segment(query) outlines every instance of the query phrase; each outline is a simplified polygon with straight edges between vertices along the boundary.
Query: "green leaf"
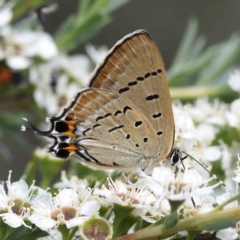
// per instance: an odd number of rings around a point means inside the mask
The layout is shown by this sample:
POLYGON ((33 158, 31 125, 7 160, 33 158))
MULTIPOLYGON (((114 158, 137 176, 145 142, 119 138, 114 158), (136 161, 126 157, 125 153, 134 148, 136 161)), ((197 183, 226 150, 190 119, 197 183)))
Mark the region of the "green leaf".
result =
POLYGON ((195 238, 199 233, 199 231, 195 231, 191 230, 192 231, 188 231, 188 233, 187 240, 194 240, 195 238))
POLYGON ((139 220, 139 222, 138 220, 134 226, 134 232, 135 232, 142 229, 152 226, 152 224, 144 220, 139 220))
POLYGON ((49 4, 55 1, 56 0, 33 0, 35 1, 29 0, 17 0, 12 2, 13 4, 13 8, 12 6, 13 13, 12 22, 14 22, 24 15, 25 14, 31 10, 35 10, 37 8, 46 4, 49 4))
POLYGON ((117 228, 115 228, 114 235, 114 237, 117 237, 127 234, 128 230, 140 219, 132 215, 130 215, 128 216, 127 217, 122 219, 122 220, 119 224, 117 228))
POLYGON ((197 20, 195 18, 191 18, 189 22, 186 30, 185 31, 179 47, 173 62, 172 65, 175 68, 179 69, 182 64, 187 60, 186 57, 189 52, 191 52, 188 50, 192 48, 192 45, 197 36, 198 24, 197 20))
POLYGON ((58 29, 54 35, 55 43, 57 44, 59 51, 67 51, 71 50, 80 44, 86 42, 90 38, 96 35, 98 31, 110 22, 112 18, 110 17, 109 13, 121 6, 130 0, 123 0, 119 1, 115 0, 99 0, 91 1, 83 0, 80 4, 76 13, 71 15, 58 29))
POLYGON ((40 229, 36 227, 32 230, 32 232, 30 236, 29 236, 25 239, 23 240, 35 240, 39 238, 43 238, 44 237, 49 236, 49 234, 47 232, 43 231, 40 229))
POLYGON ((124 206, 115 203, 113 207, 113 211, 115 216, 113 224, 113 227, 114 237, 116 233, 118 235, 121 230, 121 226, 123 219, 124 219, 129 216, 133 209, 133 207, 129 206, 124 206))
POLYGON ((214 145, 219 145, 219 139, 223 140, 226 145, 231 146, 233 142, 237 142, 239 141, 240 133, 240 128, 236 128, 228 126, 223 126, 225 127, 220 127, 218 128, 219 130, 217 134, 216 133, 215 141, 211 144, 214 145))
POLYGON ((197 79, 198 84, 208 84, 214 81, 215 80, 230 67, 235 60, 236 60, 240 53, 240 36, 236 34, 234 34, 226 43, 222 44, 222 46, 219 50, 219 51, 216 55, 212 60, 211 64, 209 64, 207 68, 204 69, 201 73, 198 80, 197 79))
POLYGON ((199 229, 203 230, 216 231, 230 227, 234 226, 238 220, 239 219, 230 219, 222 221, 221 221, 210 224, 206 226, 203 226, 199 229))
POLYGON ((3 240, 34 240, 40 237, 48 236, 49 235, 48 233, 41 230, 37 228, 31 229, 24 226, 19 227, 14 229, 12 229, 11 233, 3 240))
POLYGON ((165 229, 169 229, 175 226, 178 222, 179 218, 177 212, 173 212, 168 216, 166 217, 163 223, 163 224, 165 228, 165 229))
POLYGON ((8 227, 8 225, 3 222, 2 218, 0 218, 0 239, 4 239, 4 238, 6 235, 8 227))

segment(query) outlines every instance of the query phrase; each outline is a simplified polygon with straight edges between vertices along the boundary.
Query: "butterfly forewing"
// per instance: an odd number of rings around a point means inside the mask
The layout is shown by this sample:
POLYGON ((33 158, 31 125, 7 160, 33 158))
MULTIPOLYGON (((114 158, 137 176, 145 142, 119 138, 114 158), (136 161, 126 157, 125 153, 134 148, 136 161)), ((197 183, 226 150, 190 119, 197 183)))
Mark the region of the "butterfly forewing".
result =
POLYGON ((157 46, 150 36, 144 31, 140 30, 128 35, 116 44, 110 51, 104 62, 100 67, 96 69, 90 84, 91 87, 104 89, 115 90, 118 95, 128 98, 136 107, 137 110, 147 117, 148 125, 154 130, 154 134, 151 136, 163 156, 168 155, 172 148, 174 135, 174 123, 170 96, 166 78, 166 74, 163 62, 157 46))
POLYGON ((79 92, 73 102, 63 112, 60 116, 51 119, 55 133, 50 134, 55 140, 54 145, 50 148, 58 156, 64 155, 65 153, 76 154, 89 163, 99 166, 105 166, 115 168, 127 169, 140 167, 144 168, 151 162, 168 158, 172 148, 174 137, 174 126, 172 110, 169 92, 167 84, 166 75, 162 59, 156 45, 149 35, 144 31, 140 30, 128 35, 120 41, 112 48, 102 64, 94 72, 88 89, 79 92))

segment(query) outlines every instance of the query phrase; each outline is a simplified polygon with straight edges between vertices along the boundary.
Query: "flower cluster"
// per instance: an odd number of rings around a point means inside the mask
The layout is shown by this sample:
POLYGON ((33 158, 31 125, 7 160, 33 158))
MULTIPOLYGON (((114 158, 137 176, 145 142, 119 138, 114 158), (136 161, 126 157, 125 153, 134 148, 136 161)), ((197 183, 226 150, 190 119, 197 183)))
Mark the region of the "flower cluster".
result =
MULTIPOLYGON (((199 207, 197 211, 202 211, 203 208, 210 210, 211 203, 207 199, 215 186, 208 187, 206 183, 203 179, 194 169, 176 174, 170 168, 162 167, 156 167, 153 172, 152 177, 142 173, 136 181, 131 181, 123 182, 118 180, 114 181, 109 177, 107 185, 100 188, 89 188, 86 181, 82 181, 75 177, 67 178, 65 174, 62 175, 62 182, 55 185, 63 188, 53 195, 47 191, 35 186, 32 184, 29 188, 24 180, 12 183, 10 177, 6 183, 7 191, 4 190, 4 184, 0 184, 0 215, 4 222, 13 228, 23 225, 26 227, 31 227, 35 225, 42 230, 56 234, 63 224, 69 231, 75 227, 80 227, 76 234, 84 236, 83 229, 87 232, 85 224, 91 219, 95 219, 94 224, 105 219, 105 237, 109 235, 109 240, 113 233, 119 230, 115 223, 126 220, 130 217, 144 221, 150 224, 168 215, 171 209, 171 202, 182 201, 193 197, 199 207), (118 211, 123 211, 124 208, 125 216, 117 215, 118 211)), ((187 209, 183 214, 188 215, 197 210, 192 206, 186 200, 186 204, 182 205, 182 209, 187 209)), ((132 227, 133 223, 130 222, 126 231, 132 227)), ((88 228, 92 227, 91 223, 88 228)))
POLYGON ((0 13, 0 82, 11 80, 19 84, 26 80, 34 86, 33 96, 35 101, 39 108, 46 110, 47 114, 51 116, 57 114, 60 108, 64 106, 80 89, 86 86, 94 66, 103 60, 107 52, 107 47, 96 48, 89 43, 86 47, 87 55, 81 54, 71 56, 60 52, 51 35, 43 31, 40 24, 33 28, 30 23, 37 18, 30 19, 30 18, 25 19, 20 23, 15 24, 13 28, 11 24, 12 12, 12 4, 0 3, 2 6, 0 13))
MULTIPOLYGON (((213 211, 215 206, 220 205, 232 197, 230 193, 224 193, 214 194, 214 189, 220 184, 210 185, 208 184, 213 178, 206 179, 194 169, 190 169, 183 171, 179 168, 177 172, 172 168, 161 166, 154 168, 152 174, 148 175, 143 172, 137 172, 123 181, 108 178, 108 183, 98 188, 96 187, 90 188, 87 181, 79 179, 75 176, 67 177, 65 172, 62 173, 61 181, 54 186, 60 189, 53 194, 33 184, 28 187, 25 181, 21 179, 20 181, 11 183, 11 171, 7 182, 6 183, 7 190, 5 190, 5 184, 1 182, 0 189, 0 216, 5 224, 13 228, 19 227, 23 225, 28 228, 34 228, 35 226, 43 231, 45 231, 55 239, 61 239, 62 234, 69 234, 74 228, 76 230, 74 235, 86 239, 110 239, 117 234, 128 233, 142 229, 136 223, 142 221, 149 225, 153 224, 167 217, 173 210, 177 210, 182 219, 213 211), (124 227, 127 229, 122 229, 120 222, 125 222, 124 227)), ((217 232, 218 239, 235 239, 237 235, 237 229, 232 228, 228 228, 217 232)), ((239 164, 236 171, 236 176, 233 180, 239 184, 239 164)), ((235 208, 238 204, 236 202, 226 206, 229 208, 235 208)))
MULTIPOLYGON (((210 170, 216 161, 220 163, 220 167, 224 174, 225 184, 231 184, 228 180, 229 180, 233 174, 232 168, 233 169, 236 161, 236 157, 239 150, 239 146, 237 132, 239 131, 240 121, 240 116, 239 112, 240 106, 240 98, 235 99, 232 103, 228 104, 221 102, 217 99, 212 102, 205 98, 197 100, 194 104, 187 104, 183 105, 182 103, 178 102, 173 103, 174 116, 175 120, 175 141, 177 147, 196 159, 203 164, 210 170), (229 139, 230 134, 232 139, 229 139)), ((238 86, 240 81, 240 73, 236 70, 233 75, 231 75, 228 81, 233 90, 238 92, 239 90, 238 86)), ((183 164, 193 166, 205 176, 204 170, 198 167, 195 161, 185 161, 183 164)))

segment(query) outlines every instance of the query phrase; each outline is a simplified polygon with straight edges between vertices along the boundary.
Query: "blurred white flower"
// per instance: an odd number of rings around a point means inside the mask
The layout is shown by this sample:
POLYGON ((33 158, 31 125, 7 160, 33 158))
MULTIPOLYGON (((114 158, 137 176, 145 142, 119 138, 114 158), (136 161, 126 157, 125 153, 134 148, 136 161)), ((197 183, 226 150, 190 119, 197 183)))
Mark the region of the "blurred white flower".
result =
POLYGON ((238 119, 238 124, 240 121, 240 98, 239 98, 235 100, 230 104, 230 106, 231 112, 236 115, 236 116, 238 119))
POLYGON ((16 70, 20 70, 28 68, 30 65, 30 60, 24 57, 20 56, 10 56, 12 57, 8 57, 6 60, 7 65, 12 69, 16 70))
POLYGON ((48 60, 53 58, 57 56, 58 52, 57 48, 51 36, 47 33, 42 32, 38 31, 22 30, 16 30, 16 28, 12 28, 10 25, 0 32, 0 34, 3 38, 0 44, 0 59, 6 60, 8 66, 15 70, 22 70, 30 67, 33 62, 33 57, 38 57, 44 60, 48 60))
POLYGON ((108 51, 107 47, 103 46, 98 48, 95 47, 91 44, 87 44, 86 47, 87 54, 88 54, 92 61, 96 64, 98 64, 103 61, 106 56, 108 51))
MULTIPOLYGON (((216 201, 218 205, 219 205, 225 202, 231 198, 232 197, 234 197, 234 194, 233 193, 225 192, 227 193, 223 193, 223 194, 216 197, 216 201)), ((236 200, 234 201, 233 201, 226 205, 224 208, 225 209, 233 208, 238 206, 238 201, 236 200)))
POLYGON ((233 178, 232 178, 236 183, 240 183, 240 158, 238 154, 238 157, 237 168, 234 172, 236 176, 233 178))
MULTIPOLYGON (((57 114, 60 110, 60 108, 64 106, 84 87, 89 83, 90 78, 92 71, 92 65, 90 60, 88 56, 84 55, 80 55, 68 56, 62 54, 48 62, 30 68, 29 81, 35 85, 34 97, 35 101, 39 107, 46 110, 48 115, 52 116, 57 114)), ((95 50, 95 54, 97 54, 97 50, 95 50)))
POLYGON ((230 76, 228 80, 228 84, 229 86, 233 91, 240 92, 240 73, 239 69, 235 69, 235 70, 230 76))
POLYGON ((59 60, 60 62, 59 67, 63 68, 63 70, 73 78, 75 79, 78 84, 79 82, 79 86, 84 87, 89 83, 92 67, 91 63, 89 59, 86 55, 81 54, 77 55, 69 56, 63 54, 59 60))
POLYGON ((219 239, 224 240, 228 239, 226 240, 231 240, 238 239, 238 235, 239 237, 237 230, 238 229, 231 228, 227 228, 225 229, 224 229, 217 231, 216 236, 219 239))
POLYGON ((4 4, 0 2, 0 28, 4 27, 11 21, 12 17, 11 5, 10 3, 6 4, 6 3, 4 4), (2 5, 4 6, 1 6, 2 5))

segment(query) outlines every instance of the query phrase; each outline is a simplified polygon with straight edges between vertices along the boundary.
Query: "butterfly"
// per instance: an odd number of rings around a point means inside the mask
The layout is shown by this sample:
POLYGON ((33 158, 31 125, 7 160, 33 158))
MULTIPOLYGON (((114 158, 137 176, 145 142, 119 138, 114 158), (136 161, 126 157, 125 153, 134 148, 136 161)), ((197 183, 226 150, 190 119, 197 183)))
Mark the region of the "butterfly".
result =
POLYGON ((174 137, 175 131, 173 113, 170 95, 163 61, 157 46, 148 33, 144 30, 137 30, 118 41, 115 45, 108 53, 103 62, 97 66, 91 77, 88 87, 80 91, 75 97, 69 105, 64 108, 57 116, 49 118, 51 125, 49 131, 42 131, 30 124, 33 130, 37 133, 47 137, 53 139, 53 143, 49 148, 49 152, 53 153, 60 158, 69 158, 70 155, 75 155, 79 157, 79 160, 91 165, 98 167, 109 168, 129 171, 138 168, 144 170, 149 167, 159 164, 160 161, 170 160, 173 165, 184 159, 180 150, 174 147, 174 137))

